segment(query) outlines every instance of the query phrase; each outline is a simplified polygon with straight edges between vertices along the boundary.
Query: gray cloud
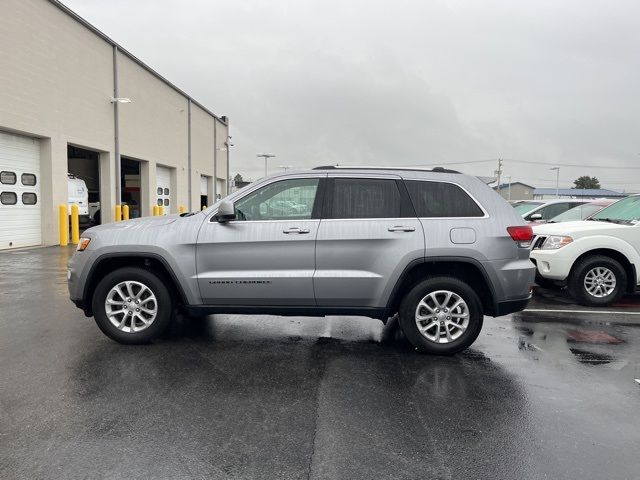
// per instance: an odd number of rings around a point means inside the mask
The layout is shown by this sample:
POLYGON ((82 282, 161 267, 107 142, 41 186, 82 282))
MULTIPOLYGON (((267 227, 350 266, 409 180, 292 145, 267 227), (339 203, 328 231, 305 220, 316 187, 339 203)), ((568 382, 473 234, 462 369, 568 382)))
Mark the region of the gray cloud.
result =
MULTIPOLYGON (((580 174, 597 175, 605 187, 640 191, 640 170, 602 169, 603 165, 640 166, 639 124, 640 42, 636 41, 640 4, 634 0, 616 1, 402 1, 396 2, 283 0, 275 2, 186 0, 182 1, 66 0, 66 4, 217 113, 230 115, 233 133, 232 170, 254 179, 263 173, 263 162, 254 155, 264 150, 278 154, 271 165, 309 166, 329 163, 402 165, 431 164, 504 157, 506 175, 541 186, 553 186, 555 177, 547 165, 518 164, 511 159, 563 164, 584 164, 584 168, 562 168, 561 173, 565 186, 580 174)), ((471 174, 491 175, 495 162, 456 166, 471 174)))

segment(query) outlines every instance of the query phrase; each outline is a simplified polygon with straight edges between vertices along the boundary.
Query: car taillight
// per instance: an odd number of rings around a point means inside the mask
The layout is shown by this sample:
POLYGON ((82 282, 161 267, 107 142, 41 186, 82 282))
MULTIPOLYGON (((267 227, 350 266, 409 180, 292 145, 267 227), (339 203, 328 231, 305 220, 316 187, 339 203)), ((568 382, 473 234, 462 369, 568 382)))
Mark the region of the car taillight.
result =
POLYGON ((527 248, 529 247, 533 238, 533 232, 531 226, 528 225, 524 226, 513 226, 507 227, 507 230, 513 240, 517 242, 520 247, 527 248))

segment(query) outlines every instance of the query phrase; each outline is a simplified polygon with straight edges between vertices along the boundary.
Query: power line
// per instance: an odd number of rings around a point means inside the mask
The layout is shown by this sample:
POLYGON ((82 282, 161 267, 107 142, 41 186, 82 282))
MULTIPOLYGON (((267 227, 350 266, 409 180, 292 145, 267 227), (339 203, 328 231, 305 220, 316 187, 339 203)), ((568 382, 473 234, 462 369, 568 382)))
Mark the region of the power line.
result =
MULTIPOLYGON (((502 159, 503 161, 525 164, 536 165, 543 165, 565 167, 588 169, 594 168, 617 169, 623 169, 640 170, 640 166, 621 166, 599 165, 573 164, 554 162, 556 163, 513 159, 502 159)), ((463 165, 481 163, 490 162, 494 162, 500 159, 496 158, 492 159, 475 160, 456 162, 441 162, 424 164, 427 166, 456 165, 463 165)))

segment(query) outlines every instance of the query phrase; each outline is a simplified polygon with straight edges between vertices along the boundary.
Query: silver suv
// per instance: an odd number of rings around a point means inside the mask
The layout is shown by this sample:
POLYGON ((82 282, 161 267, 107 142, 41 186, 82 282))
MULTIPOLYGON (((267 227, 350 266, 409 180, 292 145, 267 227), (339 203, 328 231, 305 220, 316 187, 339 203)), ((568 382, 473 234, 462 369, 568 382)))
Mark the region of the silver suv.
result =
POLYGON ((470 346, 481 330, 484 315, 499 316, 524 309, 530 299, 535 269, 528 256, 533 232, 511 206, 478 178, 439 168, 431 170, 319 167, 312 170, 269 176, 240 190, 202 212, 138 219, 98 226, 87 230, 69 264, 68 281, 71 300, 98 324, 103 333, 121 343, 145 343, 164 332, 178 308, 192 316, 222 313, 322 316, 329 315, 364 315, 385 321, 397 313, 402 330, 410 342, 421 351, 449 355, 470 346))

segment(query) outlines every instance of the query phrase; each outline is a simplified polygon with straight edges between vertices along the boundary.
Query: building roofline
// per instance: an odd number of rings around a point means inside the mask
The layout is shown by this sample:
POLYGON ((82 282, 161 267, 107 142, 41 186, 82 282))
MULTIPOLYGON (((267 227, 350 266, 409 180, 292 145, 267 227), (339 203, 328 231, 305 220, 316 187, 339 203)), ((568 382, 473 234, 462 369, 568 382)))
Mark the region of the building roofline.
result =
POLYGON ((53 5, 92 32, 114 47, 123 54, 171 88, 183 96, 193 104, 197 106, 227 126, 229 121, 224 117, 218 116, 210 110, 167 79, 112 39, 82 17, 58 0, 47 0, 53 5))

